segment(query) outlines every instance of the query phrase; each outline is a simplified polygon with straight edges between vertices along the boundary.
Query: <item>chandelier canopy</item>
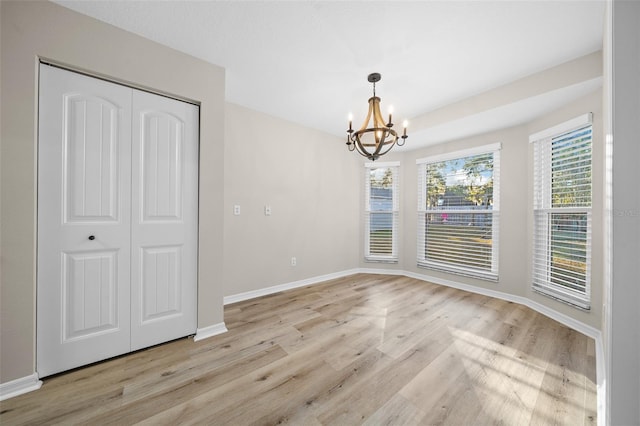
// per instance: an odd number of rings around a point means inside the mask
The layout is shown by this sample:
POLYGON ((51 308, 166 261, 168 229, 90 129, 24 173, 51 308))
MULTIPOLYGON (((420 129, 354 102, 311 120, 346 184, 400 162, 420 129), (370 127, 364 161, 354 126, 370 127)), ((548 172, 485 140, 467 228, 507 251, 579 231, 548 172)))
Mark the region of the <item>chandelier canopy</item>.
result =
POLYGON ((403 122, 404 131, 400 138, 397 133, 393 128, 392 117, 392 111, 389 112, 389 118, 387 124, 383 119, 380 110, 380 98, 376 96, 375 89, 375 83, 381 80, 381 75, 377 73, 368 74, 368 81, 373 84, 373 95, 368 101, 369 104, 368 113, 364 122, 359 130, 354 131, 352 127, 352 116, 349 117, 349 126, 346 144, 350 152, 356 150, 362 155, 373 161, 390 151, 394 145, 403 146, 407 137, 407 120, 403 122))

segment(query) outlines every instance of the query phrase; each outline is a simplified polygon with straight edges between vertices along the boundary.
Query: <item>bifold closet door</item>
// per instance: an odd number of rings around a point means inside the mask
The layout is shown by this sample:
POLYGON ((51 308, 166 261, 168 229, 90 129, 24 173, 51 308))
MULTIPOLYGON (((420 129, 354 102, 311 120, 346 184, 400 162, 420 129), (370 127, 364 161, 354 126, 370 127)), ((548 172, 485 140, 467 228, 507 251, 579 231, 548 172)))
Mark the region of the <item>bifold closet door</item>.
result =
POLYGON ((131 133, 131 89, 42 64, 40 71, 38 166, 37 349, 37 370, 41 377, 128 352, 130 347, 130 289, 131 133))
POLYGON ((195 333, 196 328, 197 234, 198 146, 199 110, 194 105, 135 90, 133 96, 132 151, 132 240, 131 345, 134 350, 195 333))
POLYGON ((40 66, 38 168, 37 345, 37 372, 42 377, 194 333, 196 328, 197 242, 198 108, 192 105, 46 65, 40 66))

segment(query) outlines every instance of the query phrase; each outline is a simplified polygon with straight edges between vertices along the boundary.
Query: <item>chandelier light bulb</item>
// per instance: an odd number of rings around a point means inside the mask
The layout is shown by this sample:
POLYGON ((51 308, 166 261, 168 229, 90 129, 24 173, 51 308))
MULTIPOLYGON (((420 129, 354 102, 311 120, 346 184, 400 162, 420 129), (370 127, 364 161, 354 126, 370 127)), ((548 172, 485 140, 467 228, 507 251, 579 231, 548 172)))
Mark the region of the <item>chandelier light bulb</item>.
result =
POLYGON ((408 137, 407 134, 408 121, 404 119, 403 124, 403 134, 401 138, 402 140, 401 144, 399 141, 398 145, 400 146, 403 146, 406 139, 408 137))

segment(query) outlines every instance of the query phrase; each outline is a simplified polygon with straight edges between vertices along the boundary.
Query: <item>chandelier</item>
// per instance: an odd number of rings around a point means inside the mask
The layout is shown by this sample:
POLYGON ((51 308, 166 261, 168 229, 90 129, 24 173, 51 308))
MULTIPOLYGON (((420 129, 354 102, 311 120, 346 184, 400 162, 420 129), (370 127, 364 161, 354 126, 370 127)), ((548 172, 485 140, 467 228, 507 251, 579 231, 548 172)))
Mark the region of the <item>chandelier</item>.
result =
POLYGON ((356 150, 362 155, 373 161, 390 151, 394 145, 403 146, 407 137, 407 120, 403 122, 404 131, 400 142, 397 132, 393 129, 392 116, 392 111, 389 112, 389 118, 387 123, 384 122, 380 109, 380 98, 376 96, 375 89, 375 83, 381 80, 381 75, 377 73, 368 74, 368 81, 373 84, 373 96, 368 100, 369 106, 368 113, 361 128, 355 132, 352 127, 352 116, 349 117, 349 126, 346 144, 350 152, 356 150), (371 126, 368 125, 371 120, 371 126))

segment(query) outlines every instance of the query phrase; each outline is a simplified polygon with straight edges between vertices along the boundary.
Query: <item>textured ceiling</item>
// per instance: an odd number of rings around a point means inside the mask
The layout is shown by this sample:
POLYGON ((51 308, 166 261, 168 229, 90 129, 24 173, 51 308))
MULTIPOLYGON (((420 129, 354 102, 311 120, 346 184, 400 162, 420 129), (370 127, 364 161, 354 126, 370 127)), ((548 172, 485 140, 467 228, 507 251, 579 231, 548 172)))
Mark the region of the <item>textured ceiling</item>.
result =
MULTIPOLYGON (((59 4, 226 68, 226 100, 342 137, 345 133, 347 114, 354 113, 356 126, 365 115, 371 88, 365 77, 372 72, 382 73, 382 81, 377 84, 377 93, 382 99, 383 110, 393 104, 395 121, 415 118, 436 109, 601 49, 605 6, 604 0, 530 1, 222 1, 76 1, 56 0, 59 4)), ((593 89, 592 83, 537 102, 552 107, 593 89)), ((522 121, 523 105, 513 105, 519 112, 500 111, 501 125, 509 125, 509 119, 522 121)), ((432 143, 447 139, 464 129, 464 123, 455 123, 444 138, 432 138, 432 143)))

